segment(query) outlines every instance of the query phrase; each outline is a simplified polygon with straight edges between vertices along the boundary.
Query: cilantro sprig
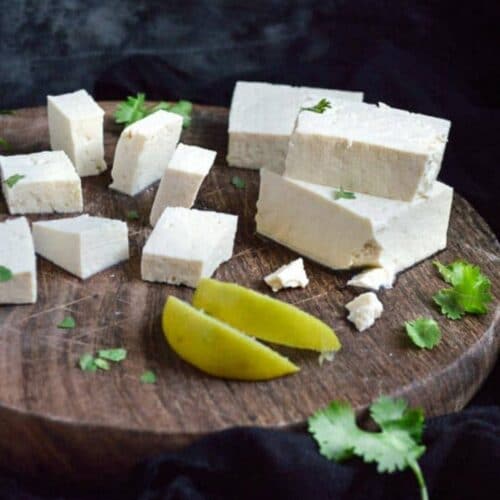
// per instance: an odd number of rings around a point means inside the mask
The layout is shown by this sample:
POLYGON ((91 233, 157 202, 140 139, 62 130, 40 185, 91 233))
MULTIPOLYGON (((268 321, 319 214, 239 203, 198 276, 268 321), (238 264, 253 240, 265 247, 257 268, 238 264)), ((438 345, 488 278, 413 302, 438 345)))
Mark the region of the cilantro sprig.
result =
POLYGON ((439 343, 441 338, 441 332, 438 323, 434 320, 430 318, 419 318, 412 321, 407 321, 405 324, 405 328, 408 335, 415 345, 421 348, 431 349, 439 343))
POLYGON ((331 108, 331 104, 329 100, 322 98, 320 101, 313 106, 309 107, 303 107, 302 106, 301 111, 309 111, 321 114, 324 113, 327 109, 331 108))
POLYGON ((349 191, 345 191, 341 186, 340 189, 334 191, 334 200, 343 199, 356 199, 355 193, 349 191))
POLYGON ((189 127, 191 123, 192 105, 191 101, 182 100, 175 102, 167 102, 163 101, 155 105, 148 107, 145 102, 147 96, 143 93, 139 93, 135 96, 130 96, 118 105, 114 115, 116 123, 127 126, 159 110, 163 110, 178 114, 183 117, 183 128, 189 127))
POLYGON ((440 308, 442 313, 450 319, 455 320, 459 319, 467 313, 472 314, 484 314, 488 312, 488 304, 492 301, 491 288, 491 281, 481 272, 480 268, 462 260, 458 260, 448 265, 444 265, 437 261, 433 261, 435 266, 445 281, 453 287, 442 289, 433 296, 433 300, 440 308))
POLYGON ((342 461, 357 455, 366 462, 375 462, 379 473, 387 472, 391 473, 397 470, 411 469, 416 477, 419 485, 422 500, 428 500, 428 494, 423 474, 417 461, 425 451, 425 446, 421 443, 424 423, 424 417, 422 409, 408 409, 406 402, 400 399, 395 400, 385 397, 381 397, 370 406, 371 417, 380 428, 379 432, 367 432, 357 426, 354 412, 349 404, 336 401, 332 402, 329 406, 316 412, 308 421, 308 429, 319 446, 319 452, 329 460, 342 461))

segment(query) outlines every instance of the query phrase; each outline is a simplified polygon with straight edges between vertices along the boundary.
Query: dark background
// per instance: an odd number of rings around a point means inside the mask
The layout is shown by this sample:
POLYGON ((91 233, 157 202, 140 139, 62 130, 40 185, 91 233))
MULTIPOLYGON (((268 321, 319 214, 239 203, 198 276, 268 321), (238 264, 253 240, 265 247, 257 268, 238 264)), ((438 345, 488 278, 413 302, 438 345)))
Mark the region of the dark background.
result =
MULTIPOLYGON (((364 91, 367 102, 382 101, 394 106, 451 119, 452 128, 441 177, 474 205, 498 235, 500 231, 499 172, 500 121, 499 2, 437 1, 433 2, 379 1, 209 1, 145 2, 130 0, 91 1, 65 0, 0 0, 0 109, 44 105, 47 93, 57 94, 84 87, 98 99, 119 99, 142 90, 152 99, 188 99, 198 103, 228 106, 235 80, 246 79, 364 91)), ((292 436, 255 430, 235 431, 216 436, 179 456, 167 456, 146 465, 131 480, 134 485, 120 490, 121 498, 148 493, 144 498, 276 498, 416 498, 416 487, 410 475, 378 476, 372 467, 356 462, 340 466, 328 463, 317 454, 311 440, 304 435, 292 436)), ((422 461, 434 498, 500 498, 497 475, 500 468, 499 372, 498 367, 479 397, 461 414, 431 421, 425 438, 430 449, 422 461)), ((38 494, 74 496, 83 486, 61 492, 49 480, 35 484, 0 477, 0 498, 38 498, 38 494)), ((102 485, 90 498, 113 496, 102 491, 120 489, 119 483, 102 485)))

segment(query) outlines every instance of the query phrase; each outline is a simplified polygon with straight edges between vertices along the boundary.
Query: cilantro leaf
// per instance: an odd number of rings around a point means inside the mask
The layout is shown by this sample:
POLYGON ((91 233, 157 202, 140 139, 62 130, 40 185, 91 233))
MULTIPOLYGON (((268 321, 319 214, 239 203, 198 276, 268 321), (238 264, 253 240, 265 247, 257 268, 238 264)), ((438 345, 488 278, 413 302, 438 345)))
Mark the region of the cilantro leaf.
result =
POLYGON ((5 180, 4 179, 4 183, 10 188, 13 188, 17 182, 18 182, 24 178, 25 178, 25 175, 15 174, 13 174, 5 180))
POLYGON ((122 348, 112 348, 114 349, 98 350, 98 356, 103 359, 115 362, 120 362, 127 358, 127 353, 126 349, 122 348))
POLYGON ((110 365, 108 361, 104 359, 100 358, 95 358, 94 361, 96 367, 102 370, 108 371, 110 369, 110 365))
POLYGON ((97 370, 97 366, 95 363, 95 359, 93 355, 89 353, 85 353, 80 357, 79 362, 79 366, 82 371, 85 371, 94 372, 97 370))
POLYGON ((436 293, 433 297, 434 302, 440 306, 442 314, 446 315, 449 319, 460 319, 465 313, 476 314, 484 314, 488 312, 488 305, 492 300, 491 291, 491 281, 481 272, 480 268, 464 261, 458 260, 446 266, 435 260, 434 264, 445 281, 453 286, 451 288, 443 289, 436 293))
POLYGON ((342 199, 354 199, 356 198, 355 193, 347 191, 345 191, 341 186, 339 190, 334 191, 334 198, 335 200, 342 199))
POLYGON ((142 383, 149 384, 155 384, 157 379, 155 373, 149 370, 147 371, 146 371, 141 375, 140 380, 142 383))
POLYGON ((127 212, 127 216, 126 214, 128 220, 137 220, 140 218, 139 214, 137 210, 131 210, 127 212))
POLYGON ((302 106, 301 111, 309 111, 322 114, 327 109, 331 108, 331 104, 329 100, 322 98, 318 103, 311 107, 303 107, 302 106))
POLYGON ((231 184, 234 186, 239 189, 244 189, 246 185, 246 184, 245 180, 238 176, 233 176, 231 180, 231 184))
POLYGON ((405 328, 408 335, 415 345, 421 348, 431 349, 437 345, 441 338, 441 332, 439 326, 436 321, 430 318, 419 318, 412 321, 407 321, 405 324, 405 328))
POLYGON ((4 148, 6 150, 10 149, 10 143, 5 139, 1 137, 0 138, 0 146, 4 148))
POLYGON ((378 472, 391 472, 408 468, 412 469, 419 483, 422 499, 428 499, 427 491, 421 470, 417 461, 425 451, 425 447, 421 443, 424 421, 423 412, 419 409, 409 410, 404 401, 381 397, 371 405, 371 415, 380 428, 380 432, 367 432, 357 426, 354 412, 348 403, 334 401, 327 407, 316 412, 308 421, 308 429, 319 446, 320 453, 330 460, 342 461, 355 455, 360 457, 366 462, 376 462, 378 472))
POLYGON ((64 329, 73 329, 76 327, 76 323, 75 319, 71 316, 66 316, 57 326, 57 328, 64 329))
POLYGON ((0 265, 0 283, 9 281, 13 279, 13 275, 12 271, 8 268, 0 265))

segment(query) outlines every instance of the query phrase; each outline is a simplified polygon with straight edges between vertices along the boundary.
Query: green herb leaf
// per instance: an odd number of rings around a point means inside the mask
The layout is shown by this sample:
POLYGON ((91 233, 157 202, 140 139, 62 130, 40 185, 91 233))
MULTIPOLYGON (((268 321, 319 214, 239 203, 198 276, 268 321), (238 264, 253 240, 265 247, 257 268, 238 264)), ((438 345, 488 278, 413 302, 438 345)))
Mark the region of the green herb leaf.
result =
POLYGON ((323 98, 315 105, 311 107, 305 107, 301 108, 301 111, 309 111, 322 114, 327 109, 331 108, 331 104, 329 100, 323 98))
POLYGON ((336 461, 343 461, 355 455, 360 457, 366 462, 376 462, 378 473, 387 472, 392 472, 409 468, 413 470, 419 483, 422 499, 428 498, 425 482, 420 468, 417 461, 425 451, 425 447, 421 443, 424 420, 423 412, 419 409, 408 410, 404 400, 394 400, 381 396, 371 407, 371 415, 380 428, 380 432, 368 432, 361 429, 357 426, 354 413, 349 404, 334 401, 327 407, 316 412, 308 421, 309 431, 318 444, 320 453, 328 459, 336 461))
POLYGON ((139 214, 137 210, 131 210, 127 212, 127 219, 130 220, 137 220, 140 218, 139 214))
POLYGON ((239 189, 244 189, 246 185, 246 184, 245 180, 238 176, 233 176, 231 180, 231 184, 234 186, 239 189))
POLYGON ((19 181, 26 177, 25 175, 15 174, 13 174, 13 175, 7 178, 4 182, 9 188, 13 188, 19 181))
POLYGON ((13 275, 12 271, 8 268, 0 265, 0 282, 6 282, 11 280, 12 278, 13 280, 13 275))
POLYGON ((0 137, 0 147, 1 147, 6 150, 9 150, 11 147, 10 143, 6 140, 4 138, 0 137))
POLYGON ((155 384, 157 379, 156 375, 151 371, 149 370, 147 371, 146 371, 141 375, 140 380, 142 383, 149 384, 155 384))
POLYGON ((127 353, 126 349, 122 348, 113 348, 115 349, 98 350, 98 356, 103 359, 115 362, 120 362, 127 358, 127 353))
POLYGON ((80 357, 79 362, 79 366, 82 371, 85 371, 94 372, 97 370, 97 366, 95 362, 95 359, 93 355, 89 353, 85 353, 80 357))
POLYGON ((76 327, 76 323, 75 319, 71 316, 66 316, 57 326, 58 328, 63 329, 72 329, 76 327))
POLYGON ((446 282, 452 285, 452 288, 443 289, 436 293, 433 297, 434 302, 440 306, 442 314, 446 315, 449 319, 460 319, 465 313, 476 314, 484 314, 488 312, 488 304, 492 301, 491 288, 491 281, 481 272, 480 268, 464 261, 458 260, 448 265, 444 265, 437 261, 434 264, 446 282))
POLYGON ((110 369, 110 365, 109 362, 104 359, 100 358, 95 358, 94 361, 96 367, 102 370, 108 371, 110 369))
POLYGON ((341 186, 339 190, 334 191, 334 198, 335 200, 342 199, 354 199, 356 198, 355 193, 347 191, 345 191, 341 186))
POLYGON ((431 349, 438 344, 441 338, 441 334, 439 326, 436 321, 430 318, 420 318, 405 323, 405 328, 408 335, 415 345, 421 348, 431 349))
POLYGON ((15 113, 15 111, 14 110, 10 110, 2 109, 4 110, 0 110, 0 115, 14 115, 15 113))

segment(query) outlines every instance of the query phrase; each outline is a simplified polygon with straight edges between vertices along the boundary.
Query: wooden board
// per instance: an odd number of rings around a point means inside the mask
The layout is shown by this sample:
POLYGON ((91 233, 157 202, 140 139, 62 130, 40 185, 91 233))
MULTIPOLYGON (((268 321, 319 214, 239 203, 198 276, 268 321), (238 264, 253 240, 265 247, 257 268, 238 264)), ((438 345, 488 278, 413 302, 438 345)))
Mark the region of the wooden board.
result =
MULTIPOLYGON (((299 374, 273 381, 257 383, 229 382, 208 377, 179 359, 165 343, 160 326, 160 313, 169 293, 190 301, 192 289, 143 282, 140 278, 140 251, 150 231, 147 223, 156 185, 134 198, 108 190, 109 174, 83 179, 85 212, 126 220, 127 211, 137 209, 141 220, 130 222, 131 260, 83 282, 41 258, 38 262, 39 301, 35 306, 0 307, 0 463, 25 473, 55 473, 63 477, 89 477, 111 473, 155 451, 181 446, 204 434, 233 426, 252 425, 281 428, 300 428, 310 414, 336 397, 351 402, 360 413, 380 394, 405 397, 411 404, 423 406, 428 417, 461 409, 486 377, 498 355, 500 308, 496 300, 488 315, 453 322, 440 316, 431 301, 431 295, 444 285, 428 260, 400 275, 394 288, 379 294, 386 311, 371 330, 358 334, 346 320, 344 305, 361 291, 345 286, 350 272, 333 272, 308 260, 305 265, 311 281, 306 289, 279 292, 279 297, 319 317, 335 328, 344 346, 333 362, 319 366, 316 354, 279 348, 302 368, 299 374), (432 352, 414 349, 403 330, 403 322, 424 315, 438 319, 444 339, 432 352), (128 348, 129 358, 110 372, 84 373, 75 366, 81 354, 116 345, 128 348), (67 313, 76 317, 77 328, 67 332, 55 327, 67 313), (148 368, 159 374, 157 385, 142 385, 138 377, 148 368)), ((216 165, 202 187, 196 206, 240 215, 240 220, 233 260, 221 266, 214 277, 248 286, 270 294, 261 277, 297 256, 281 246, 256 235, 254 219, 258 187, 258 172, 227 168, 225 158, 227 142, 227 109, 196 106, 192 127, 183 133, 182 141, 218 150, 216 165), (235 173, 246 180, 246 189, 238 190, 229 181, 235 173)), ((487 226, 466 201, 455 195, 447 250, 438 255, 444 263, 460 257, 478 264, 492 280, 494 294, 500 289, 499 244, 487 226)), ((0 116, 0 135, 12 143, 12 153, 26 153, 49 149, 47 122, 45 108, 21 110, 12 116, 0 116)), ((107 112, 105 124, 106 159, 110 166, 120 129, 110 118, 116 103, 102 103, 107 112)), ((0 203, 1 220, 7 217, 4 203, 0 203)))

